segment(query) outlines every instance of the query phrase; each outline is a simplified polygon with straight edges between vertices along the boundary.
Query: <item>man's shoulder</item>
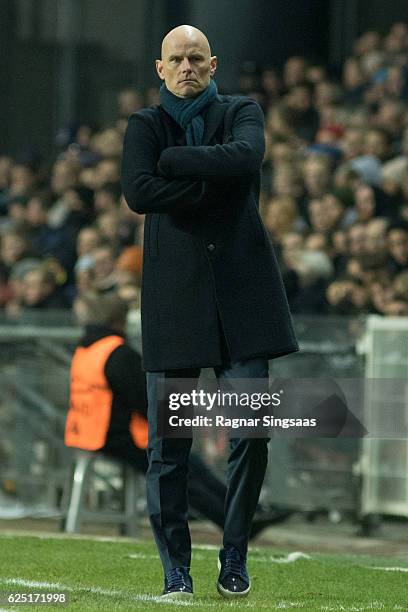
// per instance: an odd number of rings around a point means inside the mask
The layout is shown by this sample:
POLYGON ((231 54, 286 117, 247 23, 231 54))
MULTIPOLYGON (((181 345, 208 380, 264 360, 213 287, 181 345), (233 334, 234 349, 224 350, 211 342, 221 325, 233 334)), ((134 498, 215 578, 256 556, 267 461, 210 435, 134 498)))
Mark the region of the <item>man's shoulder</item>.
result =
POLYGON ((129 117, 129 121, 140 119, 150 123, 151 122, 155 122, 159 117, 161 112, 159 105, 151 105, 153 106, 143 108, 133 113, 129 117))
POLYGON ((259 104, 254 100, 248 97, 241 95, 217 95, 217 100, 220 110, 223 109, 222 114, 224 118, 224 123, 226 131, 230 130, 235 120, 238 116, 251 118, 251 120, 256 119, 260 126, 264 121, 263 112, 259 104))
POLYGON ((244 113, 252 117, 256 117, 261 121, 263 121, 263 112, 259 104, 253 99, 243 95, 217 95, 217 101, 219 105, 225 109, 224 115, 226 123, 232 122, 238 113, 244 113))
POLYGON ((220 102, 229 104, 239 102, 237 101, 252 100, 246 96, 237 94, 217 94, 217 97, 220 102))
POLYGON ((254 105, 259 107, 259 104, 253 99, 243 95, 234 94, 236 95, 228 94, 224 95, 218 95, 217 97, 219 102, 226 105, 231 106, 237 107, 245 105, 254 105))
POLYGON ((144 125, 144 131, 147 129, 157 136, 162 132, 163 128, 162 111, 158 105, 143 108, 131 114, 128 119, 128 131, 130 134, 134 130, 138 130, 138 136, 140 139, 140 128, 144 125))

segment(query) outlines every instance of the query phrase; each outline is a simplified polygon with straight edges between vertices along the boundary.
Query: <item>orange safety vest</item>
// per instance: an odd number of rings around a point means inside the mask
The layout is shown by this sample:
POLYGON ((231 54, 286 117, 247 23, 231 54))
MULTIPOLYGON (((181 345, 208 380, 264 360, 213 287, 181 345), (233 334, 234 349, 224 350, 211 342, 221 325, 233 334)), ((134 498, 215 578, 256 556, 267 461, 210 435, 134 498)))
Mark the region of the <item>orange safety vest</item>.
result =
MULTIPOLYGON (((91 451, 100 450, 105 445, 111 417, 113 394, 105 375, 104 371, 107 360, 113 351, 119 346, 124 344, 124 338, 112 335, 103 338, 95 342, 88 347, 78 347, 74 354, 71 366, 70 379, 70 404, 67 416, 65 431, 65 445, 91 451)), ((147 439, 148 435, 147 420, 137 412, 133 412, 130 420, 129 429, 136 446, 140 448, 147 448, 147 439)))

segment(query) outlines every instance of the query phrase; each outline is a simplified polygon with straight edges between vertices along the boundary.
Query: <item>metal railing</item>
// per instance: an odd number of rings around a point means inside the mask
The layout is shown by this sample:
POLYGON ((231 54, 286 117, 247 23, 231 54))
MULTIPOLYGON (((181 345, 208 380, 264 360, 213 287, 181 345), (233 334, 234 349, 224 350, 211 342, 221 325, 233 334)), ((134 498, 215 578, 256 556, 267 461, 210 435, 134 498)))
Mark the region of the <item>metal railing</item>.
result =
MULTIPOLYGON (((13 500, 36 513, 56 510, 67 474, 69 453, 62 442, 66 411, 68 403, 69 367, 71 357, 82 331, 74 324, 70 313, 32 313, 16 321, 0 319, 0 380, 2 392, 0 400, 0 480, 3 492, 0 496, 0 516, 5 504, 4 495, 9 504, 13 500)), ((356 468, 367 453, 361 455, 361 439, 290 439, 271 440, 268 470, 262 494, 263 500, 306 511, 359 512, 361 483, 356 468)), ((364 378, 367 360, 359 347, 364 347, 366 322, 364 318, 297 316, 295 320, 301 352, 270 362, 272 377, 303 377, 364 378)), ((132 316, 129 340, 136 348, 140 347, 140 328, 137 317, 132 316)), ((222 445, 213 445, 217 452, 205 454, 218 470, 222 445)))

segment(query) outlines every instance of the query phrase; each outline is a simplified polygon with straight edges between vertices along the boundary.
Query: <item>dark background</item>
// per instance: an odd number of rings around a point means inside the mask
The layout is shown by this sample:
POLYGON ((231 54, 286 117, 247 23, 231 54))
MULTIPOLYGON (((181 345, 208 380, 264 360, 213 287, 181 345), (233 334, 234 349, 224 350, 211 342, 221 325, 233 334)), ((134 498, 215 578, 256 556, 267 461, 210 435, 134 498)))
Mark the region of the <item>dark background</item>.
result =
POLYGON ((301 54, 329 64, 334 73, 349 52, 353 39, 366 29, 375 29, 384 33, 394 21, 408 20, 408 2, 393 0, 113 0, 0 0, 0 153, 18 154, 27 143, 36 143, 45 154, 51 151, 58 128, 72 121, 92 121, 105 125, 116 118, 116 92, 124 86, 135 86, 143 92, 150 86, 158 83, 153 63, 160 53, 160 42, 164 34, 176 25, 187 22, 205 31, 219 60, 217 83, 223 92, 237 92, 239 69, 243 62, 251 61, 261 65, 272 65, 280 69, 286 58, 294 54, 301 54))

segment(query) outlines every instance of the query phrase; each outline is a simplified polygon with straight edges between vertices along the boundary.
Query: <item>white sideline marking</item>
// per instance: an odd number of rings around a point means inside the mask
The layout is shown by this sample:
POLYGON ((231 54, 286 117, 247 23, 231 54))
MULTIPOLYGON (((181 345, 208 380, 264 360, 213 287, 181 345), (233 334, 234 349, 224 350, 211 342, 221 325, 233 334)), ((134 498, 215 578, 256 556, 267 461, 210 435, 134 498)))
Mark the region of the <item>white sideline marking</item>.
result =
MULTIPOLYGON (((160 555, 156 554, 134 553, 132 553, 125 556, 128 558, 134 559, 153 560, 158 560, 160 555)), ((194 553, 194 550, 193 553, 193 557, 195 561, 199 560, 200 561, 206 559, 206 557, 202 554, 198 553, 194 553)))
POLYGON ((292 563, 298 560, 311 560, 312 558, 308 555, 304 553, 300 552, 293 552, 284 557, 265 556, 257 557, 252 557, 250 562, 265 562, 272 563, 285 564, 292 563))
POLYGON ((393 567, 369 566, 365 566, 369 569, 386 571, 403 572, 408 572, 408 567, 393 567))
POLYGON ((143 539, 120 536, 104 536, 88 534, 72 534, 48 532, 36 532, 21 530, 22 531, 8 530, 1 533, 0 538, 5 538, 9 539, 29 537, 34 538, 52 540, 76 540, 116 543, 126 543, 137 544, 144 543, 143 539))
MULTIPOLYGON (((292 563, 299 560, 311 560, 312 558, 307 554, 300 552, 294 552, 282 557, 277 557, 272 555, 254 556, 250 556, 250 562, 263 563, 270 563, 285 564, 292 563)), ((159 554, 132 553, 125 556, 132 559, 155 560, 159 559, 159 554)), ((206 558, 199 553, 194 553, 193 549, 193 556, 194 560, 202 560, 206 558)), ((203 548, 201 549, 205 550, 207 549, 203 548)))
MULTIPOLYGON (((125 599, 129 601, 142 601, 148 603, 156 603, 169 605, 192 606, 202 605, 200 602, 180 600, 181 599, 168 600, 164 600, 159 596, 155 596, 147 594, 133 595, 123 591, 112 589, 105 589, 98 587, 87 587, 81 586, 75 587, 59 583, 55 583, 27 580, 20 578, 0 578, 0 580, 7 584, 36 588, 46 588, 64 591, 92 593, 110 597, 117 597, 125 599)), ((216 605, 212 603, 206 603, 206 606, 211 607, 216 605)))
POLYGON ((383 602, 379 601, 374 601, 360 607, 355 606, 347 607, 341 605, 331 606, 321 606, 321 610, 332 612, 344 611, 345 612, 359 612, 371 610, 406 610, 406 606, 402 606, 397 604, 391 607, 383 602))

